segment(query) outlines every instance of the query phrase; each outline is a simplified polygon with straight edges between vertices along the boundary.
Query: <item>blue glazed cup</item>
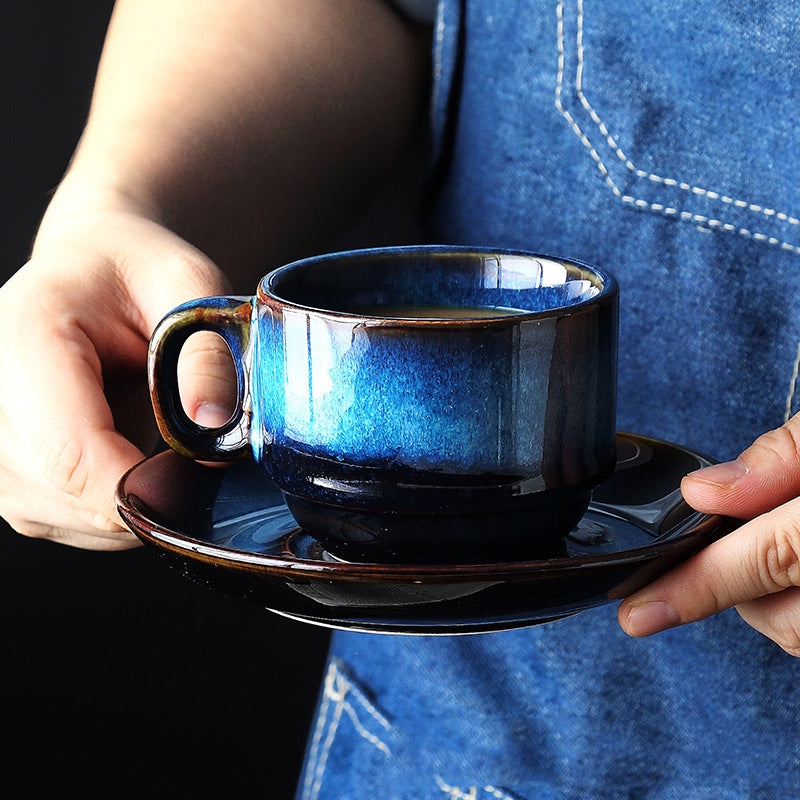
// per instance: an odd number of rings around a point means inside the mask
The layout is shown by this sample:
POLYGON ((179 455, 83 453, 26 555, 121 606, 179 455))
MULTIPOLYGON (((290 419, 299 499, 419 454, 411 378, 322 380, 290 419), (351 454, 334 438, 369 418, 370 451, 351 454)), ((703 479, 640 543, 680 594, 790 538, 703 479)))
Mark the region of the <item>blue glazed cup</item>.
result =
POLYGON ((333 553, 343 558, 416 562, 538 556, 550 552, 586 511, 592 489, 614 469, 618 288, 612 275, 577 262, 515 251, 428 246, 351 251, 301 260, 267 274, 253 299, 218 297, 186 303, 164 318, 152 336, 149 364, 151 394, 161 434, 174 450, 200 460, 227 460, 251 453, 282 491, 295 520, 333 553), (210 429, 194 424, 180 405, 177 376, 178 354, 187 337, 200 330, 216 331, 228 344, 236 367, 239 399, 235 413, 223 427, 210 429))

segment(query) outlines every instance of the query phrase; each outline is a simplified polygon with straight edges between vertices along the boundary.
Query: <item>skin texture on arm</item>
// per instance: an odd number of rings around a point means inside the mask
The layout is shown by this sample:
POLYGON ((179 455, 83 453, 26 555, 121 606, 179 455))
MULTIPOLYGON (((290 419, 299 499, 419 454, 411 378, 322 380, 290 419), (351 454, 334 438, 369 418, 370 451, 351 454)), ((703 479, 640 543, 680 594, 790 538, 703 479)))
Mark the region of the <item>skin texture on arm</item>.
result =
MULTIPOLYGON (((381 0, 201 0, 167 3, 150 0, 123 0, 115 9, 101 63, 88 123, 64 186, 107 191, 132 201, 142 212, 194 244, 230 275, 260 275, 266 259, 280 264, 300 252, 311 252, 356 211, 402 147, 426 86, 428 32, 404 21, 381 0)), ((47 214, 36 245, 47 242, 59 202, 47 214)))
MULTIPOLYGON (((112 493, 121 474, 143 457, 152 428, 144 376, 147 342, 154 326, 172 307, 195 297, 229 291, 252 292, 258 276, 286 260, 315 251, 356 212, 401 148, 426 90, 427 35, 377 0, 278 2, 238 0, 199 0, 166 3, 126 0, 115 8, 86 129, 71 164, 44 217, 30 261, 0 291, 0 324, 4 341, 14 343, 0 354, 0 513, 18 532, 96 549, 116 549, 136 543, 117 520, 112 493)), ((223 413, 230 390, 220 349, 203 345, 187 353, 181 383, 187 412, 210 424, 223 413)))

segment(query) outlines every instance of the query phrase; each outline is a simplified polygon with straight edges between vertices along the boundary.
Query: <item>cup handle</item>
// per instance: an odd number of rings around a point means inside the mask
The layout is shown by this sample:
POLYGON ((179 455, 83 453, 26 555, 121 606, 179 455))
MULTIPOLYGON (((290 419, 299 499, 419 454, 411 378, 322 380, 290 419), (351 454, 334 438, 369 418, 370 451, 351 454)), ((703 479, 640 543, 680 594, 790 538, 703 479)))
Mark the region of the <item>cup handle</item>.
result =
POLYGON ((250 425, 248 380, 251 360, 249 347, 252 306, 251 298, 235 297, 209 297, 188 302, 171 311, 156 327, 151 338, 148 356, 148 376, 151 399, 160 433, 168 445, 180 454, 196 459, 210 461, 233 460, 250 453, 249 436, 250 425), (190 336, 198 331, 211 331, 221 336, 230 350, 235 368, 237 384, 237 402, 231 418, 221 427, 207 428, 190 419, 183 407, 179 394, 177 368, 181 349, 190 336))

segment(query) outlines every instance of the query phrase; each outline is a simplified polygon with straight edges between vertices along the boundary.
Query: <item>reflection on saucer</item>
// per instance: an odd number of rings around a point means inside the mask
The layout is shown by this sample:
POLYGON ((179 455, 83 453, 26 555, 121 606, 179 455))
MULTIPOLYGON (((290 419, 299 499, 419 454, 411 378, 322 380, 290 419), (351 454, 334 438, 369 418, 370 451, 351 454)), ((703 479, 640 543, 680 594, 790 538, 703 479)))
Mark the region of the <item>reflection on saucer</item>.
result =
POLYGON ((615 531, 613 526, 602 522, 587 515, 578 524, 574 530, 567 535, 567 543, 577 548, 584 548, 586 552, 598 552, 597 547, 612 546, 615 538, 615 531))
POLYGON ((695 512, 683 502, 678 487, 685 473, 709 464, 709 460, 678 446, 628 434, 617 434, 618 468, 596 491, 587 513, 550 558, 515 561, 503 559, 481 563, 423 564, 379 564, 345 561, 331 555, 296 525, 279 492, 253 463, 241 462, 224 469, 206 467, 168 451, 141 462, 122 479, 117 495, 119 513, 134 533, 188 577, 227 594, 245 598, 284 616, 327 626, 390 633, 448 634, 499 630, 551 621, 628 595, 732 528, 731 520, 695 512))

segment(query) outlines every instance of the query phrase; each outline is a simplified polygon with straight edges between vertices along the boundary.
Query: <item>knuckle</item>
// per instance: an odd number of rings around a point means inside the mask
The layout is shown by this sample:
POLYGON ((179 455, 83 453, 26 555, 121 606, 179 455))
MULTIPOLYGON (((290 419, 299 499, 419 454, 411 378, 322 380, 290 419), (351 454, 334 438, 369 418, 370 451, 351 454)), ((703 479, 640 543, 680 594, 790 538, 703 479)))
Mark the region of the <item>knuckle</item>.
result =
POLYGON ((69 436, 50 429, 42 433, 41 440, 35 448, 34 457, 45 477, 56 489, 77 498, 83 497, 89 479, 88 456, 85 448, 79 441, 69 436))
POLYGON ((226 283, 223 275, 212 261, 198 251, 187 251, 182 249, 171 255, 166 266, 179 286, 184 286, 187 298, 196 296, 198 286, 207 287, 208 294, 217 294, 226 290, 226 283))
POLYGON ((752 449, 758 451, 765 451, 765 455, 778 459, 782 464, 788 466, 796 464, 800 459, 800 420, 793 418, 793 419, 779 427, 763 434, 752 444, 752 449))
POLYGON ((38 539, 54 539, 54 529, 52 526, 30 520, 8 520, 10 527, 19 534, 27 538, 38 539))
POLYGON ((219 335, 211 332, 199 332, 192 335, 184 346, 181 355, 184 368, 201 366, 206 369, 233 374, 233 363, 229 348, 219 335))
POLYGON ((128 533, 126 529, 118 522, 115 521, 102 512, 81 507, 75 510, 89 527, 94 531, 102 533, 128 533))
POLYGON ((783 643, 780 641, 777 642, 787 654, 795 658, 800 658, 800 636, 796 636, 792 641, 792 643, 783 643))
POLYGON ((210 393, 226 401, 234 401, 237 395, 237 381, 236 372, 229 348, 217 334, 204 332, 194 334, 185 345, 179 359, 178 372, 178 380, 182 397, 187 400, 193 399, 195 395, 206 396, 210 393))
POLYGON ((731 603, 726 589, 722 585, 718 585, 716 581, 713 581, 704 586, 703 593, 699 595, 700 599, 700 609, 702 609, 702 616, 707 616, 729 607, 731 603))
POLYGON ((781 623, 773 624, 770 630, 766 631, 767 635, 788 654, 796 658, 800 658, 800 630, 798 626, 799 621, 784 621, 781 623))
POLYGON ((781 509, 775 512, 776 525, 767 537, 764 546, 758 549, 761 555, 759 571, 763 585, 775 591, 793 586, 800 586, 800 525, 795 515, 781 509))

